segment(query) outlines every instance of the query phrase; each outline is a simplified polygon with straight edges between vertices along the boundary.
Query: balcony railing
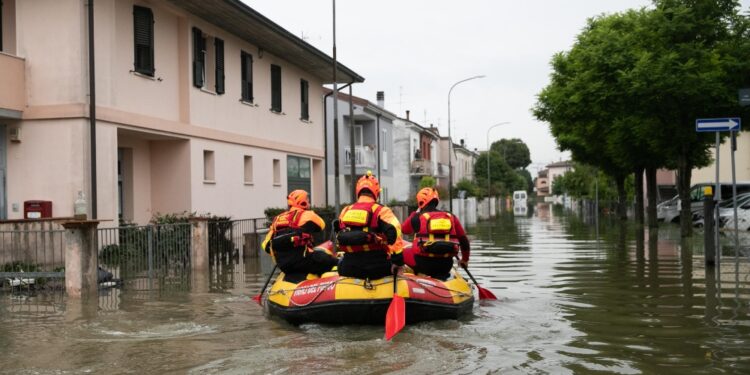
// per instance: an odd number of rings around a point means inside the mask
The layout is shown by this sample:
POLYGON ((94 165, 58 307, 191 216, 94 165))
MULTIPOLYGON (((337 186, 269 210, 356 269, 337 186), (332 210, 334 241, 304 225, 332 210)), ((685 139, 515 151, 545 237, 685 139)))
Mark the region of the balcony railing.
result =
POLYGON ((25 73, 25 60, 8 54, 0 53, 0 80, 3 84, 2 90, 0 90, 0 109, 8 110, 16 112, 22 112, 26 104, 25 73))
POLYGON ((418 159, 411 162, 410 174, 418 176, 432 176, 434 173, 433 162, 430 160, 418 159))
MULTIPOLYGON (((355 146, 354 155, 355 167, 362 168, 376 168, 376 156, 375 151, 368 147, 360 146, 355 146)), ((345 165, 350 165, 352 158, 351 148, 346 146, 345 151, 345 157, 344 159, 345 165)))

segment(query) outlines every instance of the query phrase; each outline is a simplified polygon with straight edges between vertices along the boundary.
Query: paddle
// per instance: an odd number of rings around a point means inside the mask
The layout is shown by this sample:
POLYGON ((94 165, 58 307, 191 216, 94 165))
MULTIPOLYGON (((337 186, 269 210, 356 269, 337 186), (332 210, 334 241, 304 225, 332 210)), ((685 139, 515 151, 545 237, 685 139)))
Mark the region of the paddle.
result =
MULTIPOLYGON (((481 287, 473 276, 465 265, 463 265, 459 260, 459 263, 464 270, 470 278, 474 283, 478 290, 479 298, 481 300, 497 300, 497 297, 490 291, 486 289, 481 287)), ((457 261, 458 259, 457 255, 456 257, 457 261)))
POLYGON ((385 332, 385 340, 390 341, 405 325, 405 302, 403 298, 397 294, 398 269, 393 276, 393 298, 386 313, 385 332))
POLYGON ((263 294, 268 286, 278 266, 274 264, 274 267, 271 273, 265 282, 265 283, 259 294, 251 298, 259 304, 262 305, 262 303, 261 298, 263 294))

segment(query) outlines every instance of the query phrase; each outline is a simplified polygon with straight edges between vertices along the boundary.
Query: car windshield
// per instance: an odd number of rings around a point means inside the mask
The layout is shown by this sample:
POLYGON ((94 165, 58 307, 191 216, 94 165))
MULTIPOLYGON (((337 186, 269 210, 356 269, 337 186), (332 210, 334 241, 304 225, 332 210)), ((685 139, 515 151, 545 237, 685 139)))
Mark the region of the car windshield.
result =
MULTIPOLYGON (((750 202, 750 194, 739 194, 741 195, 737 195, 737 201, 738 207, 743 205, 745 203, 750 202)), ((734 201, 734 199, 727 199, 722 201, 719 205, 720 208, 729 208, 733 207, 734 201)))

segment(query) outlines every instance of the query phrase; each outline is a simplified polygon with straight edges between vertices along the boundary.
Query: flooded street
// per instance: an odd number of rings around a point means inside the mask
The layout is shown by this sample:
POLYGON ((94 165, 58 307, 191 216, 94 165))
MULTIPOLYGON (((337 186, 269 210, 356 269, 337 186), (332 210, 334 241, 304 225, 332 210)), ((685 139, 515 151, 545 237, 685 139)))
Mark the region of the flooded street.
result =
POLYGON ((397 373, 618 373, 627 374, 750 373, 750 272, 746 233, 742 240, 744 251, 737 259, 733 249, 725 248, 720 269, 704 269, 701 234, 681 243, 677 226, 663 226, 658 233, 645 233, 642 242, 634 228, 603 221, 597 227, 577 216, 541 205, 528 217, 505 216, 469 229, 473 247, 470 269, 482 286, 495 292, 500 301, 476 303, 473 316, 459 321, 443 321, 408 325, 391 343, 383 340, 383 327, 335 327, 312 324, 297 327, 265 317, 262 309, 252 301, 272 267, 267 257, 260 264, 254 259, 211 275, 211 280, 193 280, 189 286, 150 291, 112 289, 101 293, 98 303, 68 303, 62 294, 26 295, 0 294, 0 373, 33 374, 84 373, 397 373))

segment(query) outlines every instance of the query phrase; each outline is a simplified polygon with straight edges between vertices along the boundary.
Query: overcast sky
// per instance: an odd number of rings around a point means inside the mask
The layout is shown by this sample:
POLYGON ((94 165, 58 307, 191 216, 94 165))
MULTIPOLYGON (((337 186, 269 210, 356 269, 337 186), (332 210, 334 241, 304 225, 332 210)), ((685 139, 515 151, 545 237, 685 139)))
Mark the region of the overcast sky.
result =
MULTIPOLYGON (((554 53, 569 49, 589 17, 604 13, 611 13, 650 5, 650 0, 476 0, 459 2, 443 0, 390 0, 370 1, 338 0, 337 5, 337 44, 338 60, 365 78, 365 82, 354 86, 354 94, 376 103, 376 91, 385 91, 385 108, 405 118, 405 110, 411 110, 411 119, 425 125, 435 124, 443 134, 447 134, 448 92, 451 85, 464 78, 484 74, 486 78, 465 82, 455 88, 451 96, 451 113, 452 135, 456 142, 463 137, 471 148, 486 149, 488 127, 507 120, 512 123, 491 130, 489 142, 504 138, 520 138, 530 147, 532 164, 529 168, 533 173, 548 163, 569 157, 558 150, 546 124, 535 120, 530 111, 536 100, 536 94, 549 82, 550 60, 554 53)), ((332 54, 332 0, 242 0, 275 22, 328 54, 332 54)), ((743 9, 748 9, 749 0, 742 0, 743 9)))

